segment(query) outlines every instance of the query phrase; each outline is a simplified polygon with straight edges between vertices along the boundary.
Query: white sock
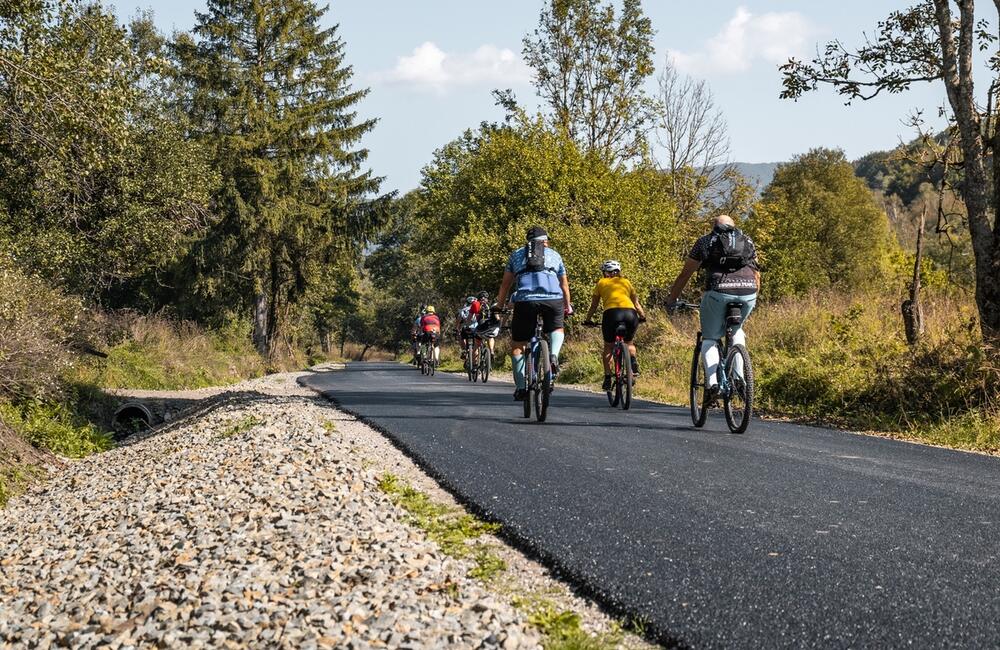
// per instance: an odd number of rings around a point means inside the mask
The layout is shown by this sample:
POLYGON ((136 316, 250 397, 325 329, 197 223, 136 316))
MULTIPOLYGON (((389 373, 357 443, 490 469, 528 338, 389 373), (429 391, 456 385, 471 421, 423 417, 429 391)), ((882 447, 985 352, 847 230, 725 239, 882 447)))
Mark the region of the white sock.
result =
POLYGON ((706 339, 702 341, 701 355, 706 374, 707 386, 710 387, 718 385, 717 375, 720 358, 719 349, 715 340, 706 339))
MULTIPOLYGON (((737 377, 743 377, 743 359, 741 355, 737 355, 734 359, 733 364, 733 371, 737 377)), ((742 327, 733 334, 733 345, 739 344, 744 346, 746 346, 746 337, 742 327)))

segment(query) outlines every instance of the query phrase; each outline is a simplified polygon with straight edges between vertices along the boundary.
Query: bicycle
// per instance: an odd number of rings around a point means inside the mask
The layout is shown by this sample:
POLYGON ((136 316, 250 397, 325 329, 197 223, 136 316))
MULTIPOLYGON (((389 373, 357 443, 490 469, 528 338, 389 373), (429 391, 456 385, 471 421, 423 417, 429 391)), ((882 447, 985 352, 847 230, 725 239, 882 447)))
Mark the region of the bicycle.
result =
MULTIPOLYGON (((752 416, 754 389, 754 378, 750 355, 747 349, 741 344, 733 344, 733 334, 742 322, 742 302, 731 302, 726 305, 726 333, 724 341, 718 342, 720 357, 717 373, 719 391, 718 396, 722 398, 726 422, 731 432, 742 434, 748 429, 752 416)), ((693 425, 700 428, 705 424, 708 409, 715 403, 710 403, 705 367, 701 360, 701 348, 704 335, 699 331, 696 337, 691 366, 689 401, 693 425)), ((693 311, 700 309, 700 305, 689 303, 678 303, 677 308, 693 311)))
POLYGON ((545 422, 551 394, 554 387, 554 377, 552 371, 548 337, 543 331, 543 322, 540 314, 536 319, 536 326, 534 334, 528 345, 529 350, 525 360, 525 370, 526 392, 523 404, 523 413, 525 418, 530 418, 533 404, 537 422, 545 422))
MULTIPOLYGON (((630 353, 624 339, 626 332, 626 327, 624 323, 619 323, 616 330, 612 351, 613 374, 611 386, 606 392, 609 403, 611 407, 621 406, 622 410, 628 410, 631 405, 634 381, 634 377, 630 353)), ((584 325, 588 327, 600 327, 600 323, 592 322, 585 322, 584 325)))
POLYGON ((437 364, 434 359, 434 346, 437 337, 431 333, 427 333, 431 335, 425 334, 422 338, 418 353, 420 357, 420 366, 421 374, 431 376, 435 374, 437 364))
POLYGON ((495 323, 485 327, 478 327, 475 331, 475 348, 479 378, 483 384, 488 381, 492 368, 493 361, 492 356, 492 352, 489 346, 488 341, 495 338, 499 335, 501 328, 500 323, 495 323))
POLYGON ((475 345, 476 340, 474 327, 466 326, 460 329, 459 335, 460 339, 464 341, 465 346, 464 351, 464 368, 467 374, 468 381, 473 382, 478 381, 478 364, 473 361, 476 350, 475 345))

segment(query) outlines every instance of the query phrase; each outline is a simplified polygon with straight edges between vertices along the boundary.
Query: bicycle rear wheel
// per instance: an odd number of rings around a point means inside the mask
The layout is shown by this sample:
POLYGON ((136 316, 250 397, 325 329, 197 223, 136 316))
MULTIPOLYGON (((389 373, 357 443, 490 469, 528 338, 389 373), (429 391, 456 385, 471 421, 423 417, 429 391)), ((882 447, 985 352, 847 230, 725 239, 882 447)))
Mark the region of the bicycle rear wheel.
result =
POLYGON ((620 349, 616 343, 612 351, 612 385, 607 395, 611 407, 617 407, 621 401, 622 395, 622 386, 621 379, 622 373, 620 349))
POLYGON ((539 343, 538 376, 535 386, 534 399, 537 422, 543 422, 546 420, 553 380, 548 343, 544 340, 539 343))
POLYGON ((622 396, 621 406, 623 410, 628 410, 631 406, 634 378, 631 361, 631 357, 626 346, 622 344, 622 352, 624 371, 622 375, 624 382, 624 388, 622 396))
POLYGON ((482 383, 486 383, 490 375, 492 367, 492 354, 488 346, 488 345, 483 344, 480 349, 479 370, 482 383))
POLYGON ((532 362, 532 355, 530 351, 525 356, 525 383, 526 389, 523 400, 523 415, 526 419, 531 417, 532 392, 532 385, 534 382, 534 370, 532 362))
POLYGON ((706 385, 706 379, 704 367, 701 361, 701 341, 700 336, 693 350, 690 378, 690 410, 693 426, 702 427, 705 423, 708 409, 705 403, 706 385))
POLYGON ((726 376, 729 387, 729 393, 724 399, 724 408, 727 424, 733 433, 744 433, 748 428, 752 415, 754 382, 753 371, 749 354, 744 345, 736 344, 731 347, 727 356, 726 371, 726 376))

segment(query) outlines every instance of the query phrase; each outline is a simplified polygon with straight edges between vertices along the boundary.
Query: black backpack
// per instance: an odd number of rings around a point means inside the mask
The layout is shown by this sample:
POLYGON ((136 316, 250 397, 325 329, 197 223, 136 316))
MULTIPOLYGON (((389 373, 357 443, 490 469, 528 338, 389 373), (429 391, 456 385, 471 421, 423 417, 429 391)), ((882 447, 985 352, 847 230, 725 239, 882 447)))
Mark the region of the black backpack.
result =
POLYGON ((526 265, 525 272, 537 272, 545 269, 545 242, 542 240, 531 240, 526 245, 526 265))
POLYGON ((747 266, 752 262, 754 254, 753 246, 749 238, 739 229, 734 228, 721 231, 715 230, 709 245, 709 252, 708 261, 711 268, 727 273, 732 273, 747 266))

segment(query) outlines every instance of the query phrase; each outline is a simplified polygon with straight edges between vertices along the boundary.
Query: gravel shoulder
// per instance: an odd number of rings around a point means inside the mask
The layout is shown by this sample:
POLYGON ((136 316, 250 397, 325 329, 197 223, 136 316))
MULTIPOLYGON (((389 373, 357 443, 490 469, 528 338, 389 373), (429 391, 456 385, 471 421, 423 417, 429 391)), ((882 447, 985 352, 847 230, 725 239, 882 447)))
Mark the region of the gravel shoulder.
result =
POLYGON ((459 508, 452 498, 383 436, 295 383, 301 373, 282 373, 219 390, 195 391, 205 398, 190 415, 131 439, 112 451, 71 463, 0 512, 0 647, 352 647, 542 647, 538 602, 548 611, 573 613, 586 633, 607 644, 641 648, 645 642, 619 631, 617 624, 538 565, 490 534, 481 539, 508 567, 487 581, 470 577, 473 561, 447 555, 380 486, 380 478, 392 473, 439 504, 459 508))

